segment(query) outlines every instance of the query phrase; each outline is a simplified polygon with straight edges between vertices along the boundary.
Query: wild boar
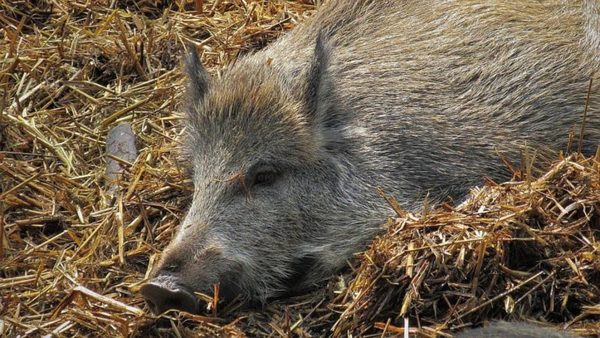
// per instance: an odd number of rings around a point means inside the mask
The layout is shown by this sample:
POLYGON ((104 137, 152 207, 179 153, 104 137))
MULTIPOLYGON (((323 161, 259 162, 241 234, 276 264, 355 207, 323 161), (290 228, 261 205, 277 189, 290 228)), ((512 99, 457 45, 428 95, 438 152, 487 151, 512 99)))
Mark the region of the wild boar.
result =
POLYGON ((581 150, 592 154, 600 139, 600 99, 598 81, 600 58, 600 7, 595 0, 505 1, 466 0, 456 1, 329 0, 306 22, 265 49, 237 60, 220 79, 209 77, 192 48, 185 65, 189 79, 188 112, 188 137, 195 189, 190 210, 141 292, 156 313, 173 307, 195 313, 202 307, 192 292, 212 293, 213 284, 220 283, 220 298, 230 299, 239 294, 246 300, 259 302, 316 286, 346 264, 350 255, 362 249, 381 229, 382 222, 393 212, 381 196, 378 188, 395 197, 406 210, 418 210, 426 197, 434 203, 449 196, 459 202, 471 187, 482 184, 484 176, 500 181, 510 177, 501 156, 518 165, 520 151, 526 146, 542 153, 566 149, 573 131, 576 149, 586 101, 588 108, 581 150))

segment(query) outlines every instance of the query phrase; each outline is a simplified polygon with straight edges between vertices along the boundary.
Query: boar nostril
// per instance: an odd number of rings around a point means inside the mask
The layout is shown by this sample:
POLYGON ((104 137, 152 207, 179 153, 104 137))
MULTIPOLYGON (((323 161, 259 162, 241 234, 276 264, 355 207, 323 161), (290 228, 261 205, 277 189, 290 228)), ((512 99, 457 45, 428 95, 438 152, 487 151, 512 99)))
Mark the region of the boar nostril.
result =
POLYGON ((196 314, 200 312, 200 303, 197 297, 189 290, 185 287, 176 283, 172 278, 159 277, 152 281, 143 285, 140 290, 140 292, 145 299, 151 311, 156 314, 159 314, 168 310, 173 309, 182 310, 191 313, 196 314))

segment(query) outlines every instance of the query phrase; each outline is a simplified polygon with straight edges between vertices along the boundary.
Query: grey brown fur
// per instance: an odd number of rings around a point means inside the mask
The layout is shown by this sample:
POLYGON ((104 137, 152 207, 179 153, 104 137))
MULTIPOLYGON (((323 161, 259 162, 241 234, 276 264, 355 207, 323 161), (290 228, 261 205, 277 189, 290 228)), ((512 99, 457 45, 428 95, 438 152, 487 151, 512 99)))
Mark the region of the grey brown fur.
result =
POLYGON ((484 327, 470 330, 466 330, 454 336, 456 338, 575 338, 576 336, 572 335, 565 331, 559 331, 527 323, 517 322, 510 322, 498 321, 484 327))
POLYGON ((499 180, 508 178, 500 153, 517 164, 519 151, 526 146, 545 152, 549 149, 565 151, 569 132, 579 130, 590 78, 594 76, 583 151, 593 153, 600 139, 600 26, 599 4, 594 0, 576 1, 462 1, 330 0, 308 21, 267 48, 236 61, 220 79, 208 77, 193 52, 186 63, 190 78, 189 121, 189 150, 193 162, 195 191, 189 213, 153 273, 153 286, 141 291, 159 310, 173 305, 161 305, 164 299, 155 299, 154 290, 162 287, 211 293, 213 283, 221 282, 222 295, 261 301, 316 285, 343 266, 352 253, 360 250, 380 229, 381 223, 392 211, 378 193, 378 187, 395 196, 404 208, 417 211, 427 193, 434 202, 449 196, 459 200, 486 176, 499 180))

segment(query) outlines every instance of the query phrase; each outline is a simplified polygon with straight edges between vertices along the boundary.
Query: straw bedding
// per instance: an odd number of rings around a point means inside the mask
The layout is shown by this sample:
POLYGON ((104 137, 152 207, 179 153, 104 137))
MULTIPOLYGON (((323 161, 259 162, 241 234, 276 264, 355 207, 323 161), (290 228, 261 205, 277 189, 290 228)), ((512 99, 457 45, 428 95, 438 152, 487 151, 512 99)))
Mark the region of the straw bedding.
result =
POLYGON ((600 332, 600 155, 590 159, 575 156, 558 159, 548 172, 533 176, 515 168, 515 180, 505 184, 489 182, 458 207, 444 205, 434 210, 425 207, 422 215, 408 214, 382 191, 382 203, 392 203, 398 214, 388 220, 387 232, 374 240, 368 250, 355 256, 349 269, 312 294, 274 302, 260 309, 214 308, 199 316, 171 311, 158 318, 149 314, 137 290, 184 215, 192 187, 185 165, 178 157, 183 127, 181 105, 184 81, 179 60, 187 43, 199 44, 204 64, 214 73, 243 54, 258 49, 311 14, 315 5, 310 1, 254 1, 232 0, 160 1, 11 0, 0 3, 0 192, 0 333, 4 336, 276 336, 375 336, 403 334, 404 330, 424 336, 447 335, 454 330, 496 318, 537 320, 567 327, 577 334, 593 336, 600 332), (105 155, 107 131, 123 122, 130 123, 136 136, 138 152, 134 161, 124 161, 105 155), (125 171, 117 182, 105 180, 105 163, 116 160, 125 171))

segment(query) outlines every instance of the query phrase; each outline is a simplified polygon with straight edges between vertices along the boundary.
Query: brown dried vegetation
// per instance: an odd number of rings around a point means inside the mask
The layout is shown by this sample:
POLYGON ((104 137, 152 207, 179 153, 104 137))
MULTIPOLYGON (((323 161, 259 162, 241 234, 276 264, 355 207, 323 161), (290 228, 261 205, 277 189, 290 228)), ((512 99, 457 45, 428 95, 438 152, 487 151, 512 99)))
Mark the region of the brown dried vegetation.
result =
POLYGON ((356 256, 353 269, 314 293, 268 305, 265 309, 238 311, 231 307, 202 317, 172 311, 159 318, 148 314, 137 289, 179 223, 190 198, 191 184, 178 157, 182 129, 180 104, 184 80, 178 63, 186 43, 197 43, 206 66, 215 71, 240 55, 261 47, 309 15, 315 6, 309 1, 254 1, 232 0, 192 1, 124 1, 11 0, 0 2, 0 333, 4 336, 182 336, 186 335, 265 336, 382 335, 403 333, 404 317, 410 320, 410 331, 430 336, 494 318, 525 318, 566 324, 577 334, 592 335, 600 333, 600 159, 567 158, 559 161, 550 171, 536 179, 516 171, 514 182, 490 185, 473 193, 471 200, 456 208, 448 206, 419 215, 406 214, 397 206, 398 218, 390 219, 388 232, 375 240, 369 250, 356 256), (136 162, 129 163, 114 197, 103 178, 107 130, 124 121, 132 123, 140 149, 136 162))

